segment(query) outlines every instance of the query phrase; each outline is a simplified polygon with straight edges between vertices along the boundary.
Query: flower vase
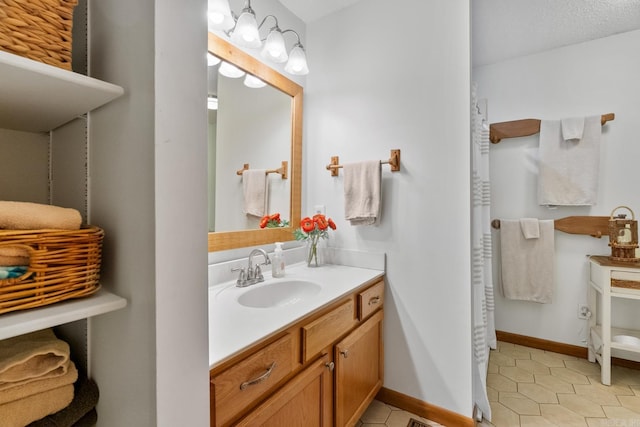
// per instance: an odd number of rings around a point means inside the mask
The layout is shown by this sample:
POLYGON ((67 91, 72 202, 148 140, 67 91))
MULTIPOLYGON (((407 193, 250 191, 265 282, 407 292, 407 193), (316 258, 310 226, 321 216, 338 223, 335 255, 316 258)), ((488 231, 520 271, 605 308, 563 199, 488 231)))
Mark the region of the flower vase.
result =
POLYGON ((319 266, 318 261, 318 242, 316 241, 310 240, 308 245, 307 262, 307 266, 310 267, 317 267, 319 266))

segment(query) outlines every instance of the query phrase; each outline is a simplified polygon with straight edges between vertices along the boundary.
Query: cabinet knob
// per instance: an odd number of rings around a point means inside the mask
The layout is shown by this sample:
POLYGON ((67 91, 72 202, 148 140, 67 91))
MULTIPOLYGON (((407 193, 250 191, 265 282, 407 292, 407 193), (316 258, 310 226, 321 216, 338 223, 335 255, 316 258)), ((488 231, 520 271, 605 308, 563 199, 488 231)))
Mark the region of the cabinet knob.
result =
POLYGON ((325 363, 325 366, 331 371, 333 371, 335 367, 335 363, 333 362, 329 362, 325 363))
POLYGON ((344 358, 347 358, 348 356, 348 350, 347 350, 340 351, 340 354, 343 355, 344 358))
POLYGON ((369 299, 371 300, 368 301, 368 305, 372 305, 377 304, 380 300, 380 296, 376 296, 369 299))

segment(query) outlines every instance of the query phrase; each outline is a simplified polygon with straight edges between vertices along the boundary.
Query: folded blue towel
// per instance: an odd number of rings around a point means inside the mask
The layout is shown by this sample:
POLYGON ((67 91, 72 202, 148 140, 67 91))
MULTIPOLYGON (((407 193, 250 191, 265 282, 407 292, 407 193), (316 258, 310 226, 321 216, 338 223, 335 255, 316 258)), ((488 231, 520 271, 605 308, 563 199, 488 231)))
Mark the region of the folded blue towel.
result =
POLYGON ((7 279, 16 278, 21 276, 27 272, 28 266, 0 266, 0 279, 7 279))

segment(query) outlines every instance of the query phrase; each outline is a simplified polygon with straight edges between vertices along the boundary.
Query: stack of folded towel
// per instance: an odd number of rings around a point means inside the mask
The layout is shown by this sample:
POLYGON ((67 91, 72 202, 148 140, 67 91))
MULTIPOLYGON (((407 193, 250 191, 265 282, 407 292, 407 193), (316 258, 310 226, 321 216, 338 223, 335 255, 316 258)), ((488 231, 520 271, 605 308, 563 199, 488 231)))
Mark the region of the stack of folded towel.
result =
MULTIPOLYGON (((80 213, 75 209, 28 202, 0 201, 0 229, 13 230, 53 229, 72 230, 79 230, 82 220, 80 213)), ((29 249, 25 246, 0 246, 0 280, 17 278, 27 273, 29 262, 29 249)))
POLYGON ((67 343, 57 338, 50 328, 0 341, 0 424, 4 427, 23 427, 32 422, 68 407, 74 398, 74 384, 79 376, 74 364, 70 359, 69 347, 67 343))

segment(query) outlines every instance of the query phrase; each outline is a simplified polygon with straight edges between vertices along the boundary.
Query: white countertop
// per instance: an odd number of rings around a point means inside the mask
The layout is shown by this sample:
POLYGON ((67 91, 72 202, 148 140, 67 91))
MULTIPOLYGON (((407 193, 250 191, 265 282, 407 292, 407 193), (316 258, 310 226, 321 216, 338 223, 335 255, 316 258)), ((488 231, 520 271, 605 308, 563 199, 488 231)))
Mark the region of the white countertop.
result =
POLYGON ((369 281, 382 277, 385 272, 381 270, 328 264, 315 268, 310 268, 303 263, 286 267, 286 276, 281 279, 271 277, 271 273, 265 273, 265 282, 238 289, 235 281, 227 282, 209 288, 209 359, 210 369, 225 360, 250 346, 261 339, 283 328, 319 308, 348 294, 354 289, 369 281), (296 279, 315 282, 322 287, 317 294, 292 304, 273 308, 251 308, 241 305, 237 300, 239 296, 246 292, 275 282, 296 279))

